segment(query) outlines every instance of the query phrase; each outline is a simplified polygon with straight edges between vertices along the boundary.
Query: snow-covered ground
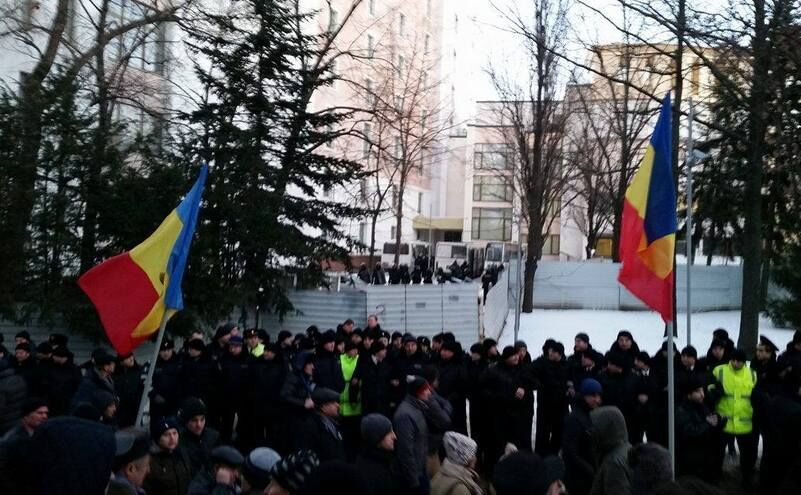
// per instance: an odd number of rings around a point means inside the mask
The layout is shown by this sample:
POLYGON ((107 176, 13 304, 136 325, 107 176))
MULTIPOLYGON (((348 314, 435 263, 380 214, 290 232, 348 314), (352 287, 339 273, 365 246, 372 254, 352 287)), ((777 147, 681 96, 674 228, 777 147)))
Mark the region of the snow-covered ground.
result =
MULTIPOLYGON (((525 341, 532 356, 538 356, 545 339, 551 338, 564 343, 567 355, 572 352, 575 333, 584 332, 589 334, 592 346, 602 352, 608 350, 621 329, 630 330, 641 349, 653 354, 659 349, 663 341, 664 325, 659 315, 653 312, 639 311, 577 310, 549 310, 535 309, 531 314, 521 314, 520 330, 518 338, 525 341)), ((712 332, 717 328, 725 328, 736 344, 739 331, 740 311, 718 311, 714 312, 693 313, 692 318, 692 345, 697 349, 700 357, 705 354, 712 340, 712 332)), ((769 319, 760 317, 760 333, 767 336, 782 350, 792 338, 793 330, 774 327, 769 319)), ((500 339, 500 347, 514 343, 514 311, 511 311, 500 339)), ((678 336, 676 344, 680 350, 686 345, 686 314, 678 314, 678 336)))

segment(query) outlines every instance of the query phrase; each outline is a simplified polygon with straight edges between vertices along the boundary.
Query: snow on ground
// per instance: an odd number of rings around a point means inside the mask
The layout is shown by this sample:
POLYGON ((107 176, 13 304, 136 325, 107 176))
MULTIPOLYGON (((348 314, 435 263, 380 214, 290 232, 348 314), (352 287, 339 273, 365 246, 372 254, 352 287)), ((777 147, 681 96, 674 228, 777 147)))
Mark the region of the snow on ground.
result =
MULTIPOLYGON (((664 325, 658 313, 643 311, 577 310, 549 310, 535 309, 531 314, 521 314, 519 338, 525 341, 532 356, 537 357, 545 340, 551 338, 563 343, 568 355, 572 353, 575 334, 579 332, 587 332, 594 348, 602 352, 608 350, 621 329, 630 330, 640 348, 653 355, 663 343, 664 325)), ((699 357, 705 355, 712 340, 712 332, 717 328, 725 328, 736 344, 739 331, 740 311, 717 311, 692 314, 692 344, 698 351, 699 357)), ((774 327, 769 319, 760 316, 760 334, 766 335, 782 350, 792 338, 793 330, 774 327)), ((514 343, 514 311, 510 311, 500 340, 499 349, 514 343)), ((678 337, 675 343, 680 350, 686 345, 686 313, 678 315, 678 337)))

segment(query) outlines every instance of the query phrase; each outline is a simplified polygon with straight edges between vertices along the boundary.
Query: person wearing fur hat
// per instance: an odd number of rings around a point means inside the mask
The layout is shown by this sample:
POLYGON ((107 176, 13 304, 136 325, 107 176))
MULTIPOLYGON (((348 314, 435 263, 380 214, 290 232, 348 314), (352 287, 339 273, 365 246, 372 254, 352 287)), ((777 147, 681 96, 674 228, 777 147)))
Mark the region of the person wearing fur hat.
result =
POLYGON ((255 449, 246 457, 242 466, 242 495, 262 495, 271 481, 271 472, 273 468, 281 459, 280 455, 272 449, 264 447, 260 447, 255 449))
POLYGON ((588 378, 579 385, 572 411, 565 420, 561 454, 565 464, 565 472, 564 481, 569 493, 576 495, 587 495, 590 490, 595 473, 595 463, 591 433, 592 426, 590 417, 590 413, 602 405, 602 386, 596 379, 588 378))
POLYGON ((429 407, 428 402, 432 394, 431 386, 426 380, 418 376, 412 376, 407 384, 407 395, 395 413, 393 423, 397 437, 396 446, 396 454, 398 469, 400 493, 409 494, 427 494, 429 489, 429 480, 426 470, 426 463, 428 451, 428 426, 426 418, 426 412, 429 407))
POLYGON ((210 455, 210 462, 211 466, 203 470, 192 479, 188 489, 188 495, 239 495, 238 484, 242 467, 246 460, 239 451, 230 446, 223 445, 213 449, 210 455))
POLYGON ((271 479, 270 483, 265 491, 265 495, 297 495, 301 494, 308 479, 320 465, 320 461, 315 453, 310 451, 298 451, 283 458, 272 467, 271 474, 271 479))
POLYGON ((73 413, 80 404, 91 404, 95 395, 95 391, 102 390, 117 396, 112 378, 116 363, 116 358, 102 349, 93 352, 92 362, 93 366, 88 369, 71 401, 71 410, 73 413))
POLYGON ((151 438, 154 444, 151 453, 150 471, 144 482, 145 492, 149 495, 182 495, 187 493, 192 477, 191 465, 185 450, 179 445, 179 420, 175 417, 153 419, 150 425, 151 438))
POLYGON ((448 400, 452 407, 451 430, 461 433, 467 433, 466 401, 469 389, 468 372, 465 362, 465 356, 460 344, 454 341, 448 340, 442 343, 439 353, 439 360, 435 363, 439 377, 437 391, 441 396, 448 400))
POLYGON ((170 338, 165 337, 162 342, 157 359, 153 376, 153 386, 151 394, 151 417, 163 417, 175 415, 181 399, 181 388, 182 368, 180 358, 176 355, 174 341, 170 338))
POLYGON ((439 471, 431 480, 431 495, 481 495, 485 493, 479 484, 479 477, 475 470, 477 459, 477 443, 469 437, 460 433, 449 431, 443 436, 443 444, 445 452, 445 459, 439 471))
MULTIPOLYGON (((250 359, 248 353, 244 349, 244 339, 239 335, 230 337, 228 344, 228 351, 218 362, 219 371, 220 397, 219 402, 221 414, 221 421, 219 428, 222 443, 230 443, 233 437, 233 430, 237 415, 241 415, 249 371, 250 359)), ((248 421, 239 421, 240 425, 244 426, 248 421)))
POLYGON ((52 417, 64 415, 69 413, 70 403, 80 384, 82 379, 82 375, 78 366, 74 364, 72 353, 64 347, 59 347, 54 350, 52 359, 53 363, 49 370, 47 375, 48 389, 47 397, 52 417))
POLYGON ((368 495, 381 495, 392 493, 395 482, 392 470, 396 438, 391 421, 383 415, 374 413, 366 415, 362 418, 360 427, 362 443, 361 451, 356 460, 356 466, 363 475, 368 485, 368 495))
POLYGON ((330 389, 322 387, 316 387, 311 395, 314 405, 314 413, 305 415, 294 434, 294 442, 293 449, 298 450, 311 450, 316 453, 321 462, 331 460, 345 460, 345 449, 343 439, 338 422, 340 394, 330 389))
POLYGON ((117 415, 117 421, 120 428, 125 428, 134 425, 144 388, 143 375, 143 367, 136 361, 135 356, 131 353, 123 355, 118 355, 117 364, 115 368, 115 372, 112 376, 119 399, 117 415))
POLYGON ((220 436, 218 431, 207 425, 207 406, 200 398, 190 397, 183 401, 178 411, 178 417, 181 423, 179 433, 181 441, 181 446, 185 451, 190 462, 191 472, 193 476, 205 468, 210 468, 210 458, 212 450, 219 444, 220 436))

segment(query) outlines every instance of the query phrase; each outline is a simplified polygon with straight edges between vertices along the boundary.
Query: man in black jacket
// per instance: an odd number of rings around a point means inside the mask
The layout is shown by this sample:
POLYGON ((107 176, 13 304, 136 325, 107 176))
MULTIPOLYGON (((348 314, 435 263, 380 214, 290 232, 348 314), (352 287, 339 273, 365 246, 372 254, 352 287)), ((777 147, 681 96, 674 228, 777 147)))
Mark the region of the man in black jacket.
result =
POLYGON ((368 495, 383 495, 392 493, 395 482, 391 469, 394 458, 394 452, 396 437, 390 420, 385 416, 378 414, 369 414, 362 418, 360 427, 362 442, 362 450, 356 460, 356 467, 362 474, 368 487, 368 495))
POLYGON ((453 410, 451 421, 451 430, 465 434, 467 433, 466 402, 469 386, 467 368, 464 363, 464 354, 459 344, 454 341, 447 341, 442 344, 440 351, 440 358, 437 364, 439 378, 437 392, 449 401, 453 410))
POLYGON ((362 411, 364 415, 376 413, 388 416, 391 410, 390 397, 390 388, 391 370, 386 361, 387 347, 381 342, 374 342, 367 357, 361 355, 353 378, 358 379, 361 390, 362 404, 362 411))
POLYGON ((407 385, 407 395, 395 413, 393 423, 397 438, 396 447, 398 482, 398 494, 428 494, 429 480, 426 470, 429 431, 426 416, 429 400, 432 394, 432 389, 428 382, 420 377, 414 377, 407 385))
POLYGON ((295 434, 294 450, 311 450, 316 453, 321 462, 336 460, 346 461, 345 449, 342 435, 337 420, 339 409, 339 393, 323 387, 316 387, 312 393, 311 397, 314 404, 314 413, 306 416, 295 434))
POLYGON ((180 388, 181 384, 181 364, 180 359, 175 353, 174 341, 168 337, 163 339, 153 376, 153 389, 151 393, 151 416, 155 418, 172 416, 176 414, 181 398, 180 388))
POLYGON ((129 353, 125 355, 118 355, 118 360, 113 377, 115 388, 119 398, 119 403, 116 418, 120 428, 125 428, 134 425, 144 388, 142 377, 143 371, 141 366, 137 363, 133 354, 129 353))
POLYGON ((73 398, 71 404, 71 410, 74 411, 79 406, 83 404, 92 404, 98 391, 104 391, 109 393, 116 397, 116 393, 112 377, 115 368, 116 358, 104 351, 102 352, 93 352, 93 366, 88 369, 73 398))
POLYGON ((281 356, 280 346, 276 343, 266 344, 264 353, 260 358, 252 361, 249 369, 248 388, 246 394, 245 408, 251 410, 254 419, 252 431, 248 435, 256 446, 266 445, 278 451, 283 447, 278 441, 283 438, 280 430, 284 428, 285 422, 281 405, 281 390, 287 374, 286 367, 281 356))
POLYGON ((698 477, 706 481, 715 482, 720 477, 721 467, 717 450, 720 443, 720 435, 724 424, 722 418, 708 409, 704 403, 704 382, 699 378, 695 378, 685 384, 685 388, 681 391, 684 397, 676 412, 676 439, 677 443, 676 464, 677 475, 689 475, 698 477))
POLYGON ((534 376, 537 382, 538 393, 537 400, 537 420, 535 442, 535 452, 543 457, 557 454, 562 444, 561 438, 564 424, 564 419, 568 412, 568 369, 564 354, 564 346, 559 342, 553 342, 544 351, 544 355, 538 358, 532 365, 534 376))
POLYGON ((315 381, 319 386, 333 390, 338 393, 343 391, 345 385, 339 358, 335 351, 336 339, 336 333, 332 330, 328 330, 321 335, 319 348, 317 349, 315 365, 315 381))
POLYGON ((49 370, 48 384, 49 382, 48 403, 52 417, 64 415, 68 414, 70 409, 70 403, 82 380, 82 376, 79 368, 73 362, 73 354, 64 347, 59 347, 54 350, 53 355, 53 365, 49 370))
POLYGON ((595 463, 591 433, 592 424, 590 418, 590 412, 601 405, 602 387, 597 380, 590 378, 584 380, 579 386, 573 410, 566 418, 562 440, 562 457, 566 466, 564 481, 569 493, 573 495, 587 495, 590 490, 595 473, 595 463))
MULTIPOLYGON (((233 427, 236 416, 241 413, 243 402, 245 397, 246 381, 249 371, 250 357, 248 353, 244 351, 244 340, 240 335, 229 338, 228 347, 228 353, 219 360, 220 380, 222 421, 220 427, 222 442, 230 444, 233 434, 233 427)), ((241 426, 247 421, 240 421, 241 426)))
POLYGON ((192 476, 196 475, 203 470, 211 468, 211 451, 219 444, 220 436, 217 431, 206 424, 207 407, 201 399, 189 396, 182 404, 179 410, 179 418, 181 422, 180 437, 181 446, 186 453, 190 463, 192 476))

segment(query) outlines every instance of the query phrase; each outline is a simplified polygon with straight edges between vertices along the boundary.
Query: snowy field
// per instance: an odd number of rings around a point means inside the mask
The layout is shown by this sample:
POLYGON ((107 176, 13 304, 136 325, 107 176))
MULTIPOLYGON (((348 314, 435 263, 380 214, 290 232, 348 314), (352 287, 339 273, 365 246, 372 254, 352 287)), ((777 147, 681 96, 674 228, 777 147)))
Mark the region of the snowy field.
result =
MULTIPOLYGON (((652 355, 659 349, 663 341, 664 325, 658 313, 643 311, 572 310, 547 310, 535 309, 531 314, 521 314, 519 338, 525 341, 532 356, 537 357, 545 340, 551 338, 563 343, 568 355, 572 353, 575 334, 579 332, 587 333, 594 348, 601 352, 607 351, 615 339, 619 330, 626 329, 632 333, 641 350, 646 350, 652 355)), ((739 311, 717 311, 713 312, 693 313, 692 318, 692 344, 698 351, 699 357, 704 356, 712 340, 712 332, 717 328, 725 328, 736 345, 739 329, 740 315, 739 311)), ((782 351, 792 338, 793 330, 774 327, 768 318, 760 317, 760 333, 771 339, 782 351)), ((498 348, 514 343, 514 311, 510 311, 498 348)), ((686 315, 679 313, 678 318, 678 337, 676 344, 680 350, 686 345, 686 315)))

